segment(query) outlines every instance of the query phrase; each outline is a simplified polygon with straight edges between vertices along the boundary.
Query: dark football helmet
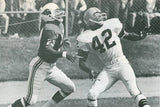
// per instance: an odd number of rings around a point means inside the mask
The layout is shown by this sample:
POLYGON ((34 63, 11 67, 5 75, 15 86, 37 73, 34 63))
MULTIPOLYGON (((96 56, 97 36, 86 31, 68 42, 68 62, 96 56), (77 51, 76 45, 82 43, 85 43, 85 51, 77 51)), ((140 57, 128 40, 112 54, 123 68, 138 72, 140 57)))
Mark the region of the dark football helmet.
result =
POLYGON ((106 13, 102 13, 98 8, 94 7, 90 8, 85 12, 83 17, 84 23, 88 26, 94 26, 96 24, 103 24, 101 22, 105 21, 106 19, 107 21, 107 14, 106 13))

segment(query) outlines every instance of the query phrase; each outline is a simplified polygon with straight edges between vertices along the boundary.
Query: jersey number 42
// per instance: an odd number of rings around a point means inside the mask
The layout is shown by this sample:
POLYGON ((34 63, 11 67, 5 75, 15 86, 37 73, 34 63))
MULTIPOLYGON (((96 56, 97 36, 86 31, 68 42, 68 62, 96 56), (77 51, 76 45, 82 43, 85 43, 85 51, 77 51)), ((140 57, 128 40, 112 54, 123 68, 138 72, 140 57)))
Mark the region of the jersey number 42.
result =
POLYGON ((116 42, 114 41, 113 40, 110 44, 109 41, 111 39, 112 35, 112 33, 110 29, 105 29, 107 30, 104 30, 101 34, 102 37, 106 36, 102 44, 97 36, 95 36, 92 40, 92 48, 95 50, 99 50, 100 53, 102 53, 106 51, 106 48, 108 49, 109 49, 116 45, 116 42), (105 49, 104 44, 106 47, 105 49))

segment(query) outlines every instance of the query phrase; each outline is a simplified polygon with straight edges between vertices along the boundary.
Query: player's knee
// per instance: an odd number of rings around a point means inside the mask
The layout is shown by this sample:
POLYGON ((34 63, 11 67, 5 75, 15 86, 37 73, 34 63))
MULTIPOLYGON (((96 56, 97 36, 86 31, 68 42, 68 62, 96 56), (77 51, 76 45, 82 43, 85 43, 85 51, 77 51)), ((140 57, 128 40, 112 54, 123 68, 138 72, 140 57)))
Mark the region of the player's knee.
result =
POLYGON ((93 101, 97 100, 97 93, 95 91, 91 90, 90 90, 88 94, 88 100, 93 101))
POLYGON ((71 93, 76 91, 76 88, 73 82, 72 84, 70 84, 69 88, 70 86, 69 90, 71 93))
POLYGON ((150 107, 146 97, 142 94, 140 94, 136 96, 136 101, 138 106, 141 107, 150 107))

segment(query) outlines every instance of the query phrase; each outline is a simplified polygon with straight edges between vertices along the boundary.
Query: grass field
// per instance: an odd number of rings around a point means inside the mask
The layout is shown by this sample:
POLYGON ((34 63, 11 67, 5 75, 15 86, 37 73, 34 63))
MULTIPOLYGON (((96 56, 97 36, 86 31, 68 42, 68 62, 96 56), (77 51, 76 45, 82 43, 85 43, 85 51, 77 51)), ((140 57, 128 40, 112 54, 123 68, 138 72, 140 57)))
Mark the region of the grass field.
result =
MULTIPOLYGON (((36 56, 38 47, 39 45, 39 37, 34 37, 19 39, 14 39, 0 38, 0 81, 17 80, 26 80, 28 76, 28 67, 29 63, 34 56, 36 56)), ((160 65, 159 60, 160 62, 160 48, 159 44, 160 40, 160 35, 149 35, 148 37, 143 40, 135 42, 128 41, 126 40, 122 40, 123 49, 125 54, 131 63, 132 66, 137 76, 155 76, 160 75, 160 70, 159 72, 160 65)), ((80 70, 77 64, 79 62, 77 61, 73 64, 64 59, 60 59, 57 65, 70 77, 75 79, 78 78, 88 78, 88 75, 80 70)), ((69 50, 75 50, 76 43, 74 37, 70 38, 72 42, 72 48, 69 50)))
MULTIPOLYGON (((102 98, 104 99, 99 99, 98 101, 99 107, 137 107, 135 102, 133 98, 102 98)), ((60 103, 59 104, 54 106, 55 107, 88 107, 86 106, 87 102, 87 101, 83 99, 74 99, 72 100, 65 100, 60 103)), ((148 98, 148 99, 151 106, 152 107, 159 107, 160 103, 160 98, 158 97, 152 97, 148 98)), ((39 102, 36 104, 32 106, 29 107, 41 107, 45 102, 44 100, 43 102, 39 102)), ((6 105, 0 105, 0 107, 6 107, 6 105)))

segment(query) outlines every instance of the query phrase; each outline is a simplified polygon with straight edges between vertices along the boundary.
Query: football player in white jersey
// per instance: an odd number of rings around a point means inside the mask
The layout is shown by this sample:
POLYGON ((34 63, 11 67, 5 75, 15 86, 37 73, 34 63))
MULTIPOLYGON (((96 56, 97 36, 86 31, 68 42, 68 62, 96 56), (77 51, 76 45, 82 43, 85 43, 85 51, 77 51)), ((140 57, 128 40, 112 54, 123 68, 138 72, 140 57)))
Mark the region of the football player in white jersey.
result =
POLYGON ((101 12, 98 8, 92 7, 87 10, 84 14, 84 21, 87 26, 88 26, 88 30, 85 31, 79 35, 77 39, 78 43, 78 45, 79 65, 82 70, 88 73, 90 78, 94 77, 94 72, 91 67, 88 66, 86 62, 88 61, 91 55, 93 61, 93 56, 95 61, 100 60, 101 63, 102 61, 103 67, 102 71, 98 74, 98 75, 88 94, 88 101, 87 106, 90 107, 98 107, 97 100, 98 95, 112 87, 112 85, 118 81, 119 80, 121 80, 126 87, 130 94, 136 101, 138 106, 141 107, 150 107, 146 98, 141 92, 138 87, 136 83, 136 78, 133 70, 127 59, 123 53, 121 43, 119 38, 123 38, 134 41, 140 40, 146 37, 147 33, 143 31, 139 34, 132 33, 128 33, 123 30, 123 27, 119 19, 115 18, 107 20, 107 18, 106 14, 101 12))

